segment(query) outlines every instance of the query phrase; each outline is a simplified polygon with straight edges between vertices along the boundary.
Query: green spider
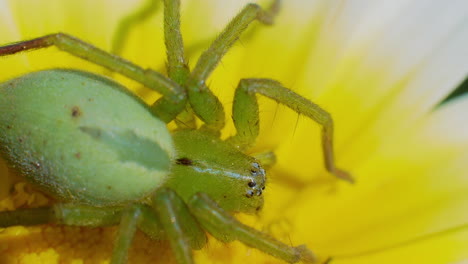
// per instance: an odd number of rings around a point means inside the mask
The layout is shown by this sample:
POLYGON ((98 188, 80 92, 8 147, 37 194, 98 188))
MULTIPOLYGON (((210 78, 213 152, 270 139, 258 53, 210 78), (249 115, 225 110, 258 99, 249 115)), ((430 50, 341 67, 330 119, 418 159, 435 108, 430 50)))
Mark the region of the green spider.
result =
MULTIPOLYGON (((264 167, 274 163, 274 155, 269 153, 252 157, 243 153, 253 145, 259 131, 259 113, 256 94, 264 95, 319 123, 322 127, 322 144, 326 169, 339 178, 351 181, 350 175, 335 166, 332 143, 333 125, 331 116, 317 105, 270 79, 242 79, 235 92, 232 115, 237 134, 225 140, 220 140, 220 130, 224 127, 225 115, 221 104, 204 83, 226 52, 254 20, 270 25, 279 8, 279 0, 264 10, 256 4, 249 4, 234 18, 201 56, 192 71, 187 65, 180 29, 180 2, 176 0, 164 0, 164 29, 167 52, 167 77, 150 69, 144 69, 118 56, 99 49, 72 36, 60 33, 45 36, 0 47, 0 56, 52 46, 132 79, 160 93, 162 97, 149 106, 115 82, 104 77, 76 70, 57 69, 31 73, 0 84, 0 150, 4 158, 31 182, 59 201, 52 207, 33 208, 0 213, 0 227, 19 225, 36 225, 50 223, 92 227, 119 225, 112 255, 111 263, 126 263, 128 251, 137 228, 153 239, 168 239, 178 263, 193 263, 192 250, 204 247, 207 241, 205 230, 224 243, 236 240, 290 263, 301 261, 311 263, 317 260, 306 246, 291 247, 237 221, 230 213, 254 213, 262 209, 266 177, 264 167), (175 120, 179 127, 170 133, 165 124, 175 120), (194 121, 194 113, 204 124, 198 128, 194 121)), ((114 53, 118 54, 130 26, 154 11, 156 0, 149 5, 122 22, 114 40, 114 53)))

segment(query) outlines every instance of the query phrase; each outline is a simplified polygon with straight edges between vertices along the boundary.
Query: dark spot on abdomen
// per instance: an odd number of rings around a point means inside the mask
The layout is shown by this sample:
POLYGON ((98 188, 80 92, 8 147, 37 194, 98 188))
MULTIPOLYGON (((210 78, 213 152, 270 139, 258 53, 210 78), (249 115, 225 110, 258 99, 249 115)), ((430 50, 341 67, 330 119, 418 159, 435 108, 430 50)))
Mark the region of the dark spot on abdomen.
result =
POLYGON ((180 158, 176 160, 176 164, 181 165, 183 165, 188 166, 193 165, 193 161, 191 159, 184 157, 185 158, 180 158))
POLYGON ((81 109, 77 106, 73 106, 71 112, 72 117, 75 118, 79 117, 83 114, 82 113, 81 109))

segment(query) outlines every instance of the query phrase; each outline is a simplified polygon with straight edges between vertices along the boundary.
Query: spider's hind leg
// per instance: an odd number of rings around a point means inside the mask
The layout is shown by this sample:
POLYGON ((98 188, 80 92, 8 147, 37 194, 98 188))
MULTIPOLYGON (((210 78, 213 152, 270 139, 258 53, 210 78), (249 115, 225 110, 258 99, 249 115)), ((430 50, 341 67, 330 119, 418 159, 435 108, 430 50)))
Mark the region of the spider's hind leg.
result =
POLYGON ((171 189, 162 188, 156 191, 156 192, 152 199, 152 205, 156 212, 160 223, 170 244, 178 263, 181 264, 192 264, 193 263, 192 249, 200 249, 206 245, 207 239, 205 232, 203 231, 194 217, 190 212, 182 199, 171 189))
POLYGON ((17 209, 13 211, 6 211, 0 212, 0 227, 8 227, 17 225, 28 226, 47 224, 58 224, 78 226, 87 226, 94 227, 114 225, 119 222, 122 212, 122 208, 116 207, 100 208, 68 204, 57 204, 50 207, 45 207, 22 209, 17 209))
POLYGON ((295 247, 289 246, 263 233, 245 225, 238 221, 222 209, 212 200, 205 194, 199 194, 193 196, 189 203, 189 208, 203 227, 215 237, 220 240, 225 242, 229 242, 233 240, 238 240, 247 245, 258 249, 266 253, 289 263, 295 263, 301 261, 304 263, 315 263, 316 259, 313 253, 304 245, 295 247))

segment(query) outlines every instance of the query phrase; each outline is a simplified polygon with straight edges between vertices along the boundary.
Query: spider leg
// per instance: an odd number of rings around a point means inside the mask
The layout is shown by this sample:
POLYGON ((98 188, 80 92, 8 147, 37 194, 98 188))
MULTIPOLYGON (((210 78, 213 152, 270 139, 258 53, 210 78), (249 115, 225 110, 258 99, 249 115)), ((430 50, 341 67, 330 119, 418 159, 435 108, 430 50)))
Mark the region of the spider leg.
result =
POLYGON ((267 79, 244 79, 240 81, 235 93, 233 107, 233 120, 237 131, 236 135, 227 140, 242 149, 252 146, 259 133, 259 113, 256 93, 263 95, 285 105, 293 110, 310 118, 322 126, 322 148, 324 157, 325 167, 328 171, 337 177, 353 183, 353 179, 350 174, 336 167, 334 158, 333 139, 333 121, 331 115, 317 105, 303 97, 284 87, 278 81, 267 79))
POLYGON ((137 207, 130 207, 122 213, 121 222, 120 220, 119 228, 114 245, 113 251, 112 253, 111 264, 123 264, 127 263, 128 259, 128 252, 131 245, 136 232, 138 223, 142 216, 141 210, 137 207))
MULTIPOLYGON (((164 0, 164 35, 167 54, 167 70, 169 78, 182 87, 184 86, 190 74, 189 68, 185 58, 183 39, 180 30, 180 0, 164 0)), ((181 100, 176 104, 164 97, 153 104, 151 108, 154 114, 167 122, 174 120, 179 127, 196 129, 196 121, 193 113, 185 100, 181 100)), ((134 17, 136 17, 149 14, 155 7, 155 3, 145 6, 140 12, 135 13, 134 17)), ((156 2, 155 0, 151 1, 156 2)))
MULTIPOLYGON (((211 45, 200 57, 197 62, 197 63, 192 72, 192 78, 198 82, 202 82, 206 80, 215 68, 221 59, 238 39, 241 35, 253 21, 258 20, 265 24, 272 24, 274 17, 278 11, 280 0, 275 0, 272 5, 268 10, 263 10, 259 5, 252 3, 245 6, 238 15, 235 16, 232 20, 214 41, 211 45)), ((199 89, 203 89, 201 86, 199 89)))
POLYGON ((175 256, 178 264, 188 264, 193 263, 192 249, 201 249, 206 244, 207 240, 205 232, 203 231, 194 217, 190 212, 184 202, 174 191, 165 188, 157 190, 152 200, 152 204, 158 215, 159 221, 165 232, 175 256))
MULTIPOLYGON (((118 224, 121 220, 125 212, 125 208, 121 207, 97 207, 68 204, 55 204, 52 208, 56 220, 52 223, 76 226, 98 227, 114 225, 118 224)), ((138 228, 153 239, 159 239, 163 238, 164 232, 158 221, 158 217, 155 212, 154 209, 147 205, 135 204, 129 209, 138 210, 141 216, 138 222, 138 228)), ((25 210, 36 210, 34 209, 22 209, 25 210)), ((16 211, 11 212, 15 213, 16 211)))
POLYGON ((251 3, 245 6, 237 16, 232 20, 204 53, 199 58, 196 65, 192 71, 190 79, 187 84, 187 89, 189 101, 196 115, 206 124, 206 128, 217 131, 224 127, 225 118, 224 114, 224 110, 219 100, 208 88, 205 83, 207 79, 224 55, 253 21, 258 20, 263 23, 267 24, 271 24, 279 8, 280 0, 275 0, 268 10, 263 10, 259 5, 251 3))
POLYGON ((45 207, 22 209, 17 209, 13 211, 6 211, 0 212, 0 227, 6 227, 18 225, 27 226, 46 224, 59 224, 79 226, 88 226, 93 227, 114 225, 118 223, 122 213, 122 208, 118 207, 110 207, 98 208, 94 207, 69 204, 57 204, 51 207, 45 207))
POLYGON ((192 197, 188 205, 191 211, 203 227, 214 236, 221 241, 228 242, 234 240, 238 240, 247 245, 258 249, 277 258, 284 260, 290 263, 295 263, 301 261, 305 263, 314 263, 316 260, 314 254, 304 246, 292 247, 274 239, 265 234, 243 224, 238 221, 222 209, 212 200, 205 194, 198 193, 192 197))
POLYGON ((185 83, 190 73, 185 57, 183 40, 180 29, 180 0, 164 0, 164 32, 165 44, 167 51, 167 69, 169 77, 173 80, 182 85, 185 83))
POLYGON ((173 81, 159 73, 149 69, 144 69, 128 61, 97 48, 72 36, 62 33, 57 33, 0 47, 0 56, 5 56, 29 50, 39 49, 54 46, 70 54, 81 58, 121 74, 142 84, 149 88, 154 90, 164 96, 155 103, 156 107, 151 108, 154 114, 166 122, 171 121, 170 117, 174 116, 179 112, 183 110, 180 105, 184 106, 186 99, 186 93, 183 88, 173 81), (164 103, 156 104, 164 98, 164 103))
MULTIPOLYGON (((168 76, 177 83, 183 87, 184 87, 190 75, 189 67, 185 55, 184 45, 180 27, 180 0, 164 0, 164 32, 165 44, 167 52, 167 63, 166 65, 168 76)), ((175 120, 178 127, 195 129, 197 126, 194 114, 189 105, 186 105, 184 101, 182 106, 180 105, 181 108, 185 106, 185 109, 179 113, 175 120)))
POLYGON ((49 207, 42 207, 38 208, 24 209, 19 209, 12 211, 6 211, 0 212, 0 227, 3 228, 18 225, 28 226, 44 224, 51 223, 56 223, 57 219, 56 220, 55 214, 53 208, 49 207))

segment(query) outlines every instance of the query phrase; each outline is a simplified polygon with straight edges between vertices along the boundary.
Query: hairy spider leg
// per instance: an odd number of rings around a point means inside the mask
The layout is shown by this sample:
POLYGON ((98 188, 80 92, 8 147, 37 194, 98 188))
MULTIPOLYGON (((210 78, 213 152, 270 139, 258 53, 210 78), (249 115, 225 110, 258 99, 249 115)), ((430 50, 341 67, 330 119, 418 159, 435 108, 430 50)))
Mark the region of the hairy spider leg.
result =
POLYGON ((214 41, 211 45, 199 58, 193 70, 186 86, 188 95, 189 102, 195 113, 205 124, 205 128, 211 130, 218 131, 224 127, 225 121, 225 116, 223 106, 219 100, 208 88, 205 83, 207 79, 212 72, 226 53, 253 21, 257 20, 265 24, 271 24, 279 8, 280 0, 275 0, 268 10, 263 10, 258 4, 247 4, 232 20, 214 41))
MULTIPOLYGON (((185 55, 183 39, 181 34, 180 17, 180 0, 163 0, 164 4, 164 35, 167 57, 167 62, 166 67, 168 76, 173 80, 184 88, 186 82, 190 75, 190 70, 185 55)), ((184 103, 184 105, 180 105, 181 108, 184 108, 177 116, 173 118, 178 127, 195 129, 197 128, 195 116, 189 105, 184 103)))
POLYGON ((305 263, 312 263, 316 262, 316 258, 312 252, 304 245, 293 247, 287 245, 263 233, 243 224, 222 209, 212 200, 206 194, 198 193, 191 198, 188 204, 191 211, 204 228, 220 241, 227 242, 238 240, 246 245, 250 247, 256 248, 266 253, 290 263, 295 263, 301 261, 305 263))
POLYGON ((172 113, 177 113, 181 111, 177 106, 185 104, 187 98, 185 90, 175 82, 161 74, 150 69, 144 69, 122 58, 102 50, 75 37, 62 33, 57 33, 0 47, 0 56, 10 55, 29 50, 39 49, 54 46, 63 51, 106 68, 134 80, 164 96, 155 103, 156 104, 160 101, 164 100, 164 104, 158 104, 157 109, 151 108, 154 115, 166 122, 172 121, 167 119, 168 116, 176 116, 172 113))
POLYGON ((181 85, 184 85, 187 79, 190 74, 188 65, 185 57, 183 40, 180 29, 180 0, 164 0, 164 32, 165 44, 167 51, 167 66, 168 76, 173 80, 181 85))
POLYGON ((259 108, 256 96, 257 93, 267 97, 285 105, 296 112, 304 115, 310 118, 322 126, 322 147, 324 158, 325 168, 332 174, 339 178, 351 182, 355 182, 349 173, 336 167, 333 146, 333 120, 330 114, 309 100, 286 88, 277 81, 269 79, 244 79, 240 81, 235 93, 232 113, 233 121, 237 131, 237 134, 228 139, 231 143, 237 146, 241 149, 246 149, 253 145, 259 133, 259 108))
POLYGON ((166 234, 166 237, 170 244, 178 264, 190 264, 194 263, 192 253, 192 249, 200 249, 206 245, 207 239, 205 232, 201 228, 194 216, 190 212, 181 197, 179 196, 171 189, 164 188, 158 190, 152 198, 152 203, 159 217, 159 220, 166 234))
POLYGON ((138 223, 142 216, 142 212, 139 207, 132 206, 123 211, 120 221, 119 227, 116 238, 114 242, 111 260, 110 263, 115 264, 124 264, 128 262, 128 251, 132 244, 137 228, 138 223))

